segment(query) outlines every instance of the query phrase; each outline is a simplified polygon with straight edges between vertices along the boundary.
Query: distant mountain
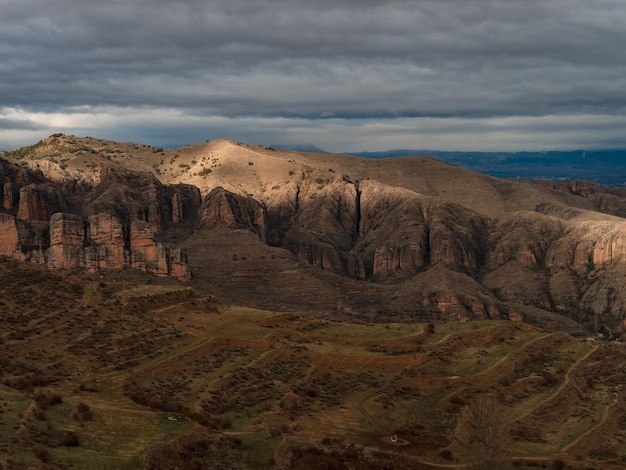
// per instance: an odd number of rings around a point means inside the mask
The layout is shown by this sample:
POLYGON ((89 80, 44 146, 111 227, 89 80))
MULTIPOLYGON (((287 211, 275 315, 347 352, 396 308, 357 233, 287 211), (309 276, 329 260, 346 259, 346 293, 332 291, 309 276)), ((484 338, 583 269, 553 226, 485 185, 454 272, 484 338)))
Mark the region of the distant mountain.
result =
POLYGON ((272 148, 283 150, 293 151, 305 153, 328 153, 327 151, 320 148, 314 145, 302 144, 274 144, 269 147, 272 148))
POLYGON ((349 155, 370 158, 385 158, 418 155, 428 156, 485 174, 503 178, 515 178, 525 180, 543 179, 548 180, 588 180, 609 186, 626 186, 626 149, 558 151, 532 152, 453 152, 430 150, 404 149, 396 149, 377 152, 356 152, 349 155))

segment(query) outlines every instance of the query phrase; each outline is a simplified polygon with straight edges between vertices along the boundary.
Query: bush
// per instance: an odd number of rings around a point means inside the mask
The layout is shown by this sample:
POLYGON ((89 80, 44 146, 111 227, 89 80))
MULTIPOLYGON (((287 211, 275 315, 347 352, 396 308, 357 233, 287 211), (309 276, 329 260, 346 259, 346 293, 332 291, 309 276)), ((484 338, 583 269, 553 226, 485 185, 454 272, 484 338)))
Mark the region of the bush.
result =
POLYGON ((77 420, 81 422, 86 421, 93 421, 93 412, 89 406, 83 402, 79 402, 77 406, 77 410, 74 417, 77 420))
POLYGON ((51 455, 48 449, 44 446, 40 444, 35 448, 35 449, 34 453, 35 457, 44 462, 48 462, 51 458, 51 455))
POLYGON ((67 431, 66 431, 62 439, 61 444, 62 446, 69 447, 78 447, 80 444, 80 439, 78 434, 74 431, 69 430, 67 431))
POLYGON ((35 395, 34 399, 38 406, 43 410, 47 410, 51 406, 58 404, 63 403, 63 399, 61 395, 57 393, 52 394, 48 392, 39 392, 35 395))

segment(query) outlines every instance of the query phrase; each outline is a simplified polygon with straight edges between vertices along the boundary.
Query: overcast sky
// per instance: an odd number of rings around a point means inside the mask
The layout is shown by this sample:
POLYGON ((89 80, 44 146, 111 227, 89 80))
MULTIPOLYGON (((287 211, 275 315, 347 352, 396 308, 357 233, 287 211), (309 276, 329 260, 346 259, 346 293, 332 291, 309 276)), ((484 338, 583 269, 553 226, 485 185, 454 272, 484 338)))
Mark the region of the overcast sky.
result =
POLYGON ((221 137, 256 144, 313 144, 331 151, 354 151, 399 148, 454 150, 538 150, 613 147, 626 147, 626 1, 620 0, 331 0, 0 0, 0 150, 33 143, 55 131, 172 147, 221 137))

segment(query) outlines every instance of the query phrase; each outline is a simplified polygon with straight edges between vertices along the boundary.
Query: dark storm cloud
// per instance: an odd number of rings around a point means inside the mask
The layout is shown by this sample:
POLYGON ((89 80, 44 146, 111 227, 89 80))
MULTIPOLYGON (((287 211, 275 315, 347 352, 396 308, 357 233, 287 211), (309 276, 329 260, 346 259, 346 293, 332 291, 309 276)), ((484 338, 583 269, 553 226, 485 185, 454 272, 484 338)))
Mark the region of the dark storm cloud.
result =
POLYGON ((42 126, 27 120, 12 119, 4 118, 0 118, 0 130, 37 130, 42 129, 42 126))
POLYGON ((71 110, 77 106, 175 109, 196 116, 326 119, 378 119, 416 117, 458 117, 477 118, 582 114, 623 115, 626 108, 626 5, 620 0, 506 0, 336 1, 258 0, 179 1, 151 0, 88 2, 81 0, 4 0, 0 17, 0 107, 25 109, 30 112, 71 110))

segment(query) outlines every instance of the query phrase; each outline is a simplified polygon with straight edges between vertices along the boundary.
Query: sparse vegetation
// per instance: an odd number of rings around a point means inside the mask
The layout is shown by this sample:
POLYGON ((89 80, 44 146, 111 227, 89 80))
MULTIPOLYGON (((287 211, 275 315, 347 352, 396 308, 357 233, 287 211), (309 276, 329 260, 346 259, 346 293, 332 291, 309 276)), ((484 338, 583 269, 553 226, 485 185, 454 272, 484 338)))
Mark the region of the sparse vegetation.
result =
POLYGON ((33 462, 60 463, 72 452, 73 462, 96 462, 100 466, 122 465, 156 468, 157 462, 229 462, 249 468, 271 468, 287 454, 296 467, 322 461, 339 465, 390 465, 394 468, 409 468, 419 462, 511 466, 516 462, 564 462, 572 469, 626 453, 621 422, 626 422, 626 403, 620 387, 626 378, 624 352, 619 346, 598 345, 511 322, 372 324, 310 319, 295 313, 276 313, 215 305, 188 288, 105 282, 90 284, 71 278, 62 281, 45 270, 23 266, 39 287, 31 292, 24 273, 16 275, 0 262, 0 289, 11 289, 12 296, 3 296, 0 404, 0 458, 8 458, 8 448, 33 462), (24 430, 19 441, 10 441, 12 427, 19 424, 24 430), (76 371, 91 369, 90 379, 76 371), (22 308, 25 294, 29 298, 28 309, 22 308), (38 325, 35 335, 28 325, 38 325), (105 450, 116 447, 114 456, 105 450))
MULTIPOLYGON (((415 468, 442 465, 458 468, 595 468, 621 464, 626 454, 626 352, 619 342, 621 312, 580 313, 599 335, 585 341, 518 322, 496 320, 509 316, 531 321, 542 312, 553 323, 575 322, 565 313, 571 298, 558 292, 591 294, 596 287, 606 295, 607 311, 619 305, 619 285, 598 284, 600 265, 577 248, 577 269, 561 267, 562 279, 547 272, 545 240, 561 237, 565 224, 532 209, 503 222, 448 204, 442 191, 435 196, 418 194, 410 184, 401 191, 372 182, 347 188, 332 173, 348 170, 334 157, 311 167, 253 147, 225 145, 230 153, 210 181, 231 187, 223 225, 213 231, 192 220, 212 184, 170 186, 161 192, 152 175, 141 174, 141 191, 156 193, 155 204, 135 204, 143 195, 129 186, 100 187, 90 194, 76 231, 87 231, 86 215, 115 207, 122 215, 123 256, 147 263, 129 242, 129 219, 154 224, 156 248, 172 252, 182 246, 194 252, 192 286, 210 289, 220 299, 259 307, 255 309, 224 304, 174 280, 128 269, 105 276, 70 269, 57 276, 42 266, 31 266, 0 257, 0 468, 8 461, 16 468, 239 468, 415 468), (514 275, 523 275, 531 296, 503 281, 510 266, 514 275), (268 182, 265 170, 236 171, 244 164, 262 166, 270 158, 278 161, 268 182), (294 197, 295 207, 284 200, 288 222, 270 205, 283 196, 294 197), (495 319, 444 323, 444 319, 488 317, 495 319), (360 219, 359 209, 382 206, 360 219), (501 239, 499 234, 513 231, 517 239, 501 239), (525 216, 536 224, 515 225, 525 216), (365 240, 365 232, 384 234, 365 240), (549 238, 534 239, 543 229, 549 238), (351 270, 352 279, 337 276, 351 270), (297 182, 283 176, 299 174, 297 182), (175 207, 178 221, 170 224, 175 207), (605 321, 612 314, 618 324, 605 321)), ((35 168, 41 155, 77 176, 84 169, 102 168, 101 175, 120 179, 125 158, 173 183, 187 182, 192 162, 194 175, 205 177, 222 164, 218 156, 199 151, 192 146, 166 160, 158 148, 59 135, 24 153, 19 164, 35 168)), ((20 245, 18 256, 41 262, 53 241, 47 216, 41 220, 17 219, 17 238, 31 241, 20 245)), ((65 198, 58 198, 55 211, 74 206, 99 179, 87 170, 65 198)), ((72 245, 87 256, 105 256, 105 244, 94 236, 72 245)), ((15 204, 4 211, 8 222, 19 210, 15 204)), ((502 182, 490 195, 513 190, 502 182)), ((365 170, 354 167, 355 177, 366 178, 365 170)), ((6 174, 23 171, 11 165, 6 174)), ((169 257, 159 274, 171 267, 169 257)), ((342 181, 355 185, 348 175, 342 181)))

